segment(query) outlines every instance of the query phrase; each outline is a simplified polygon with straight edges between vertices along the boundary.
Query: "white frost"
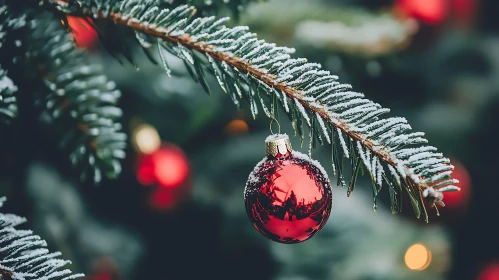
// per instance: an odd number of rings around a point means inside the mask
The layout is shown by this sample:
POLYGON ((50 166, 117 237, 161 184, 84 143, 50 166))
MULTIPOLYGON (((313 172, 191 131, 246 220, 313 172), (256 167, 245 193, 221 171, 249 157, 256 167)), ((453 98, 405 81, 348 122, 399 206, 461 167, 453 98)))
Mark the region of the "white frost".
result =
POLYGON ((318 112, 316 112, 316 116, 317 120, 318 121, 321 128, 324 136, 325 136, 328 143, 331 143, 331 138, 330 140, 329 134, 323 120, 321 116, 318 112))
POLYGON ((275 140, 288 138, 290 137, 286 134, 271 134, 273 135, 269 135, 265 140, 266 144, 268 142, 275 141, 275 140))
POLYGON ((325 179, 328 179, 328 177, 327 173, 320 163, 316 160, 311 159, 311 158, 304 154, 297 151, 293 151, 292 154, 294 157, 307 161, 317 167, 320 171, 325 179))
POLYGON ((297 100, 299 99, 294 99, 296 105, 302 115, 305 119, 309 127, 311 126, 311 122, 309 117, 305 110, 305 109, 302 104, 297 100))
MULTIPOLYGON (((18 91, 17 90, 17 88, 12 81, 12 80, 5 75, 1 78, 0 79, 0 90, 2 90, 6 89, 10 92, 18 91)), ((3 71, 0 73, 0 75, 1 75, 3 71)))
POLYGON ((344 140, 342 131, 338 128, 336 128, 339 140, 344 153, 344 156, 347 158, 349 158, 349 151, 346 144, 345 140, 344 140))

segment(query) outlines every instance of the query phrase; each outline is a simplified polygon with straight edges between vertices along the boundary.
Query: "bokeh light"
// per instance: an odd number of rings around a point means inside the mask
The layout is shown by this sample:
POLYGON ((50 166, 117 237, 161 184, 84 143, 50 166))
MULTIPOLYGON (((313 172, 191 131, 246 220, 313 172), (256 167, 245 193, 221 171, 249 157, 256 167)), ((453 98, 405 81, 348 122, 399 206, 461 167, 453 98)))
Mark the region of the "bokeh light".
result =
POLYGON ((149 201, 151 206, 156 209, 159 210, 168 210, 174 208, 178 201, 178 198, 175 192, 170 191, 162 189, 156 189, 151 195, 149 201))
POLYGON ((443 200, 447 207, 454 208, 458 208, 465 209, 462 207, 468 204, 472 190, 472 186, 471 179, 469 173, 463 164, 456 159, 451 159, 451 162, 454 166, 453 174, 452 174, 455 179, 459 180, 459 184, 455 184, 462 189, 458 192, 446 192, 444 195, 444 200, 443 200))
POLYGON ((95 260, 93 265, 92 272, 87 279, 91 280, 107 280, 120 279, 120 272, 117 265, 115 260, 111 257, 104 256, 106 257, 100 257, 99 259, 95 260))
POLYGON ((140 183, 147 186, 156 183, 164 188, 175 188, 181 185, 187 178, 189 171, 189 167, 187 159, 182 150, 176 146, 171 144, 161 146, 161 148, 150 154, 146 154, 140 157, 137 170, 137 178, 140 183))
POLYGON ((144 156, 139 159, 139 163, 137 171, 137 179, 139 183, 145 186, 149 186, 154 184, 156 181, 156 179, 154 171, 154 161, 152 156, 148 155, 144 156))
POLYGON ((408 17, 412 17, 417 19, 425 23, 434 25, 442 22, 447 15, 448 11, 447 4, 445 0, 397 0, 395 7, 396 11, 408 17))
POLYGON ((497 263, 493 263, 487 266, 482 270, 477 279, 478 280, 495 280, 499 279, 499 262, 495 262, 497 263))
POLYGON ((450 0, 453 9, 454 17, 458 23, 462 26, 460 27, 465 27, 470 24, 471 24, 473 20, 476 16, 478 5, 478 1, 476 0, 450 0))
POLYGON ((162 186, 166 188, 174 188, 180 185, 186 178, 188 174, 189 167, 188 166, 187 160, 183 152, 177 147, 172 145, 168 145, 163 147, 157 151, 153 154, 154 160, 154 174, 157 179, 158 183, 162 186))
POLYGON ((239 135, 244 134, 248 132, 249 128, 247 124, 244 120, 236 119, 228 123, 225 129, 228 134, 237 135, 239 135))
MULTIPOLYGON (((80 48, 87 48, 91 46, 95 43, 97 37, 97 33, 89 23, 84 19, 77 17, 67 16, 68 23, 72 30, 73 37, 76 42, 76 46, 80 48)), ((89 18, 88 21, 92 21, 89 18)))
POLYGON ((159 135, 155 128, 149 125, 143 124, 136 128, 134 135, 134 144, 139 153, 148 154, 155 152, 161 145, 161 140, 159 135))
POLYGON ((431 251, 421 244, 414 244, 408 248, 405 254, 405 263, 409 269, 414 270, 424 270, 430 265, 432 256, 431 251))

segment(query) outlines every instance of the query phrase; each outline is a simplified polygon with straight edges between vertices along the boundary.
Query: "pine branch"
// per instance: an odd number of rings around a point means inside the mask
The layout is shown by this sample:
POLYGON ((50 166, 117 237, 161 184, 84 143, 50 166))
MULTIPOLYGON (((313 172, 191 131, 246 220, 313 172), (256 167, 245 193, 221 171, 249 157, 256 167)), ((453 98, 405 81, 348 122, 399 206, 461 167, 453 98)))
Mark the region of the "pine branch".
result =
MULTIPOLYGON (((389 186, 393 212, 399 212, 402 189, 408 193, 418 218, 423 210, 427 220, 424 198, 433 206, 435 202, 442 204, 443 192, 459 190, 451 176, 453 166, 434 147, 425 145, 424 133, 411 131, 411 127, 403 117, 380 118, 390 111, 365 98, 363 94, 351 91, 351 86, 337 82, 338 77, 320 69, 320 64, 309 63, 303 58, 292 59, 290 55, 295 50, 276 46, 257 39, 255 34, 248 32, 248 28, 242 26, 227 28, 223 24, 227 19, 217 19, 213 17, 196 18, 194 7, 181 6, 171 10, 157 8, 152 1, 118 1, 114 0, 92 1, 46 0, 61 11, 79 16, 93 17, 127 27, 137 32, 143 47, 148 49, 156 45, 161 53, 165 49, 183 59, 195 80, 202 84, 205 89, 209 89, 205 79, 204 67, 213 72, 223 90, 230 95, 235 104, 239 105, 241 99, 247 99, 254 117, 258 112, 257 101, 267 116, 278 117, 278 106, 283 108, 304 143, 304 123, 310 128, 310 150, 314 149, 316 144, 331 143, 332 147, 333 168, 338 178, 338 185, 346 186, 343 173, 343 158, 349 158, 355 168, 348 194, 352 191, 359 168, 358 163, 362 163, 361 169, 367 169, 373 182, 374 208, 376 207, 376 197, 384 182, 389 186)), ((166 61, 163 66, 169 71, 166 61)))
MULTIPOLYGON (((62 254, 58 252, 52 253, 46 248, 46 242, 36 235, 33 235, 32 231, 15 229, 17 226, 25 222, 25 219, 11 214, 0 214, 0 279, 27 280, 43 279, 66 280, 82 278, 84 274, 74 274, 68 269, 64 267, 71 262, 57 258, 62 254)), ((0 198, 0 208, 5 201, 5 198, 0 198)))
MULTIPOLYGON (((16 98, 14 94, 17 92, 17 88, 13 82, 8 76, 6 72, 0 63, 0 123, 9 124, 17 115, 18 111, 16 98)), ((0 3, 0 53, 4 52, 3 48, 5 43, 5 38, 9 28, 9 18, 7 14, 7 6, 5 6, 0 3)))
POLYGON ((17 91, 17 87, 13 84, 12 80, 8 78, 6 71, 0 67, 0 123, 4 123, 9 124, 17 115, 18 111, 16 99, 15 95, 14 95, 17 91))
POLYGON ((121 131, 122 127, 117 121, 122 115, 122 111, 116 105, 121 95, 120 91, 115 89, 115 83, 107 79, 100 66, 90 64, 85 54, 75 48, 70 34, 65 29, 59 20, 51 15, 42 13, 28 23, 31 33, 28 43, 28 51, 27 56, 43 78, 46 85, 46 90, 40 94, 39 105, 44 108, 44 115, 49 122, 53 123, 55 128, 60 129, 62 134, 60 145, 64 150, 70 151, 70 161, 81 168, 81 180, 91 177, 95 183, 99 183, 103 176, 114 179, 121 171, 120 160, 125 157, 126 135, 121 131))

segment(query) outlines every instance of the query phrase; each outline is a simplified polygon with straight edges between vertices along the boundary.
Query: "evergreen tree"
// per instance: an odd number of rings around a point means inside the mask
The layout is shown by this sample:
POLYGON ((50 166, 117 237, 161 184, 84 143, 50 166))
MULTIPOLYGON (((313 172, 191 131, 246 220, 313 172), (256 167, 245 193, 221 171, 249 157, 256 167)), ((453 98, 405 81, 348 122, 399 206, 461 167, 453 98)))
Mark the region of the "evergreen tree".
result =
MULTIPOLYGON (((207 77, 213 75, 221 88, 237 107, 248 106, 254 119, 261 110, 269 119, 279 119, 279 115, 285 115, 290 119, 294 132, 302 144, 308 138, 309 154, 320 145, 329 145, 331 149, 332 169, 337 178, 337 185, 347 186, 349 195, 353 190, 359 173, 367 173, 373 182, 374 206, 379 192, 384 184, 389 192, 392 213, 401 212, 402 192, 407 194, 418 218, 422 215, 428 220, 426 204, 432 206, 443 205, 443 192, 459 190, 452 175, 453 166, 434 146, 428 146, 423 132, 413 132, 405 119, 400 117, 385 117, 389 110, 353 91, 351 85, 340 83, 338 77, 303 58, 293 58, 294 50, 260 40, 244 26, 226 27, 227 18, 217 16, 220 9, 228 9, 237 16, 247 1, 233 1, 226 5, 222 0, 208 6, 205 1, 125 0, 62 0, 22 1, 0 0, 0 118, 5 125, 17 126, 16 117, 30 110, 36 111, 39 118, 59 140, 61 150, 69 154, 69 160, 80 174, 79 179, 97 184, 106 179, 116 179, 122 170, 120 161, 125 158, 127 136, 120 121, 123 113, 118 105, 121 92, 103 73, 103 68, 91 62, 86 53, 76 48, 69 32, 68 16, 77 17, 91 25, 99 34, 103 44, 118 61, 135 63, 129 40, 131 34, 152 63, 160 64, 170 76, 172 72, 167 56, 173 55, 181 58, 191 78, 209 94, 212 90, 207 77), (347 184, 344 160, 351 164, 351 178, 347 184)), ((10 242, 4 255, 0 255, 0 274, 13 279, 73 279, 82 275, 70 275, 68 270, 58 270, 67 262, 51 261, 55 255, 39 248, 43 243, 30 233, 14 230, 18 219, 6 215, 0 231, 0 242, 10 242)))

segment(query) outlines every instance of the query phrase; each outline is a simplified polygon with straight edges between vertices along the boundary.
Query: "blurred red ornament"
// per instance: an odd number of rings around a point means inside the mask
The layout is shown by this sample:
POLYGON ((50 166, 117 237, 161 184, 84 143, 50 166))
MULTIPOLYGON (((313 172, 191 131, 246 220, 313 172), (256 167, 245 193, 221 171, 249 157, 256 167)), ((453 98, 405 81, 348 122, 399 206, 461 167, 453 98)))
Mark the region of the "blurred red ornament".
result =
POLYGON ((172 144, 165 144, 152 153, 141 155, 138 160, 137 177, 140 184, 147 186, 155 186, 149 195, 148 202, 150 206, 157 210, 171 210, 175 208, 182 202, 189 192, 191 188, 191 181, 189 175, 189 165, 186 157, 180 148, 172 144))
POLYGON ((143 156, 139 160, 139 164, 137 172, 137 178, 139 182, 143 185, 148 186, 152 185, 156 182, 156 178, 154 173, 154 169, 155 163, 152 154, 151 154, 143 156))
POLYGON ((307 156, 292 150, 288 136, 284 135, 271 136, 266 140, 267 152, 267 157, 258 164, 250 175, 244 193, 246 211, 255 228, 264 236, 276 242, 292 244, 304 241, 310 238, 323 228, 329 217, 332 203, 332 195, 329 181, 327 176, 320 165, 310 160, 307 156))
POLYGON ((164 145, 154 152, 150 154, 143 155, 139 160, 139 164, 137 173, 137 177, 140 183, 144 185, 152 185, 157 182, 162 188, 174 188, 181 185, 187 177, 189 172, 189 168, 186 156, 184 154, 181 149, 171 144, 164 145))
POLYGON ((468 27, 472 24, 477 12, 478 0, 450 0, 453 14, 457 24, 464 28, 468 27))
POLYGON ((89 278, 89 279, 94 280, 116 280, 121 279, 118 267, 114 260, 110 257, 103 257, 98 259, 94 262, 92 272, 89 278))
POLYGON ((469 200, 471 193, 471 179, 469 174, 465 167, 456 159, 451 159, 451 162, 454 166, 453 177, 460 181, 456 185, 460 187, 461 191, 455 192, 448 192, 444 193, 444 202, 446 207, 453 208, 459 208, 464 209, 463 206, 466 206, 469 200))
POLYGON ((486 266, 484 270, 482 270, 477 279, 478 280, 495 280, 499 279, 499 262, 496 262, 486 266))
POLYGON ((247 124, 244 120, 239 119, 235 119, 228 123, 225 129, 228 134, 235 135, 240 135, 244 134, 248 132, 249 128, 247 124))
POLYGON ((180 185, 187 177, 189 168, 188 165, 187 160, 182 150, 175 146, 171 145, 167 145, 162 147, 152 155, 155 161, 154 174, 158 182, 162 187, 167 188, 174 188, 180 185))
POLYGON ((423 22, 430 25, 436 25, 441 23, 447 16, 448 12, 448 8, 446 0, 396 0, 395 5, 395 11, 405 17, 409 17, 414 18, 423 22))
POLYGON ((87 48, 91 46, 95 43, 97 36, 96 32, 91 25, 87 20, 91 22, 90 18, 85 19, 77 17, 71 16, 67 16, 68 23, 71 28, 73 37, 75 39, 77 47, 82 48, 87 48))
POLYGON ((107 272, 101 272, 96 274, 91 277, 92 280, 113 280, 113 277, 111 273, 107 272))
POLYGON ((189 179, 183 185, 173 189, 168 189, 158 188, 153 191, 149 198, 149 202, 150 206, 157 210, 163 211, 166 210, 173 210, 184 201, 184 199, 189 193, 191 189, 191 184, 189 179))

